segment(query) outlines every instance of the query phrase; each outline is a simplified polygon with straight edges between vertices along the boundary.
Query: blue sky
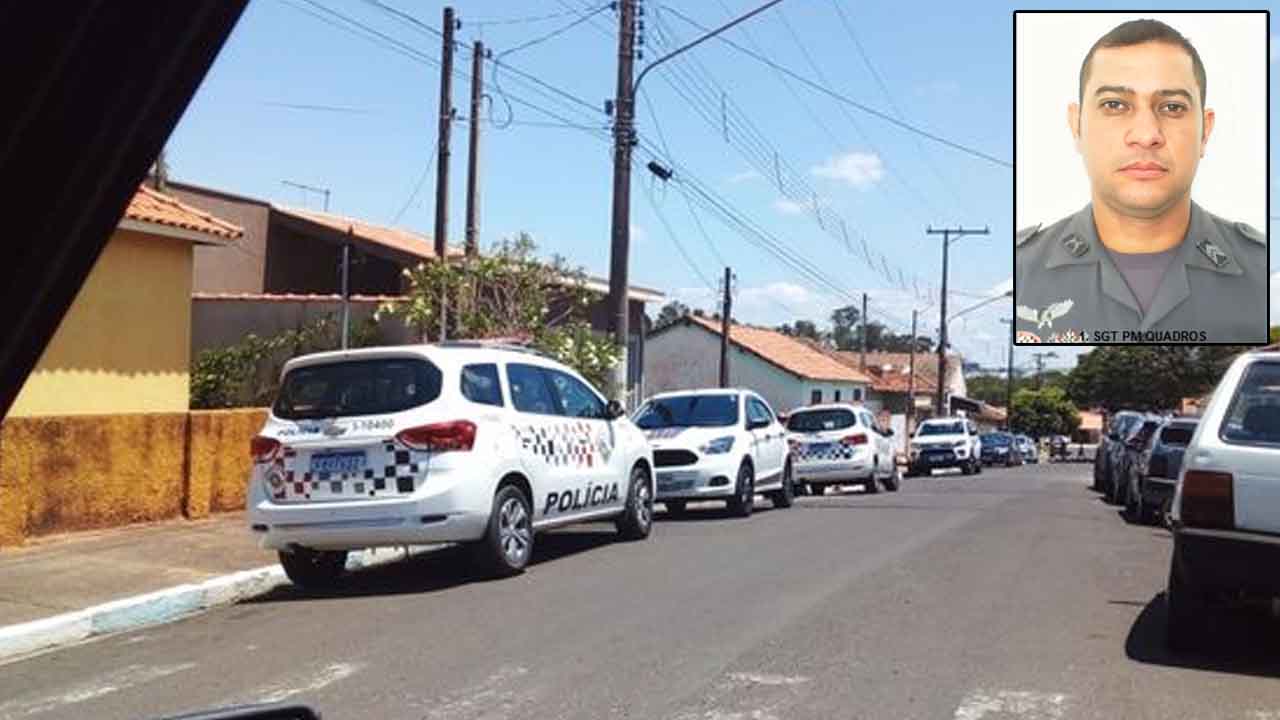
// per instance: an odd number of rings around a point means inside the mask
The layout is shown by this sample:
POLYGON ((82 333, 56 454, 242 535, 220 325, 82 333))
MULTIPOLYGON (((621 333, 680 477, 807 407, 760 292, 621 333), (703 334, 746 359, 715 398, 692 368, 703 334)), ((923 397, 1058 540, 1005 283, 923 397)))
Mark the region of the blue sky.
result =
MULTIPOLYGON (((921 309, 921 333, 937 327, 937 306, 928 297, 940 279, 940 238, 925 235, 925 226, 989 226, 991 236, 964 238, 952 247, 950 312, 954 314, 1007 285, 1011 273, 1012 169, 907 133, 890 123, 815 92, 715 39, 654 70, 645 80, 636 123, 643 140, 633 176, 632 283, 655 287, 694 306, 707 308, 727 260, 737 275, 736 316, 743 321, 771 325, 800 318, 822 321, 851 294, 869 293, 873 318, 906 332, 913 307, 921 309), (714 195, 819 272, 821 280, 806 276, 744 238, 699 204, 690 212, 690 183, 714 195), (661 183, 644 168, 665 146, 678 165, 677 182, 661 183), (776 152, 787 193, 781 193, 772 171, 776 152), (727 140, 719 105, 722 96, 729 109, 727 140), (867 266, 862 240, 876 268, 867 266)), ((168 144, 174 178, 318 210, 321 200, 280 183, 288 180, 331 189, 331 211, 431 233, 434 215, 434 163, 439 87, 439 39, 361 0, 253 0, 168 144), (317 19, 325 7, 363 23, 430 60, 417 60, 317 19), (344 110, 298 110, 284 105, 327 106, 344 110)), ((791 0, 730 32, 728 39, 870 107, 1002 161, 1012 161, 1012 6, 996 3, 853 3, 846 0, 791 0)), ((504 101, 486 64, 486 88, 493 98, 481 145, 482 247, 520 230, 534 234, 542 254, 558 254, 603 276, 609 265, 611 149, 594 128, 608 127, 604 112, 558 96, 504 69, 498 77, 504 101), (555 112, 556 120, 521 102, 555 112), (579 127, 545 127, 566 120, 579 127)), ((502 56, 504 62, 598 108, 614 93, 616 15, 606 8, 548 40, 502 56)), ((604 4, 586 0, 458 1, 459 41, 481 40, 497 54, 560 29, 604 4)), ((710 27, 757 6, 756 0, 645 0, 645 63, 699 33, 678 14, 710 27)), ((952 341, 968 358, 994 366, 1005 362, 1008 305, 998 301, 952 323, 952 341)), ((467 127, 455 123, 450 213, 450 239, 462 237, 467 127)), ((443 3, 382 0, 386 4, 439 29, 443 3)), ((455 78, 453 103, 462 117, 469 111, 467 81, 455 78)), ((457 71, 469 72, 469 53, 457 55, 457 71)))

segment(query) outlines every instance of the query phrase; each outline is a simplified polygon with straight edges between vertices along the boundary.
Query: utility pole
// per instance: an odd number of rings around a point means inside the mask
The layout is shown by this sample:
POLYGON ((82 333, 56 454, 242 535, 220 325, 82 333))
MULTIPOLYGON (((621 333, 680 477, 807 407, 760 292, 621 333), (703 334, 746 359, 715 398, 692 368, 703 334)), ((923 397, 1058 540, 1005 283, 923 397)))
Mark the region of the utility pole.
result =
MULTIPOLYGON (((452 6, 446 6, 443 11, 443 35, 438 130, 436 197, 434 236, 434 250, 438 262, 447 262, 448 201, 451 128, 454 113, 451 100, 454 50, 454 31, 457 24, 452 6)), ((440 299, 440 318, 439 339, 444 342, 447 332, 447 307, 448 295, 447 290, 442 292, 440 299)))
POLYGON ((945 402, 945 386, 947 371, 947 347, 948 343, 947 320, 948 267, 949 249, 953 235, 956 240, 967 235, 989 235, 989 227, 985 227, 981 230, 963 228, 965 227, 934 229, 930 226, 925 230, 928 235, 942 234, 943 238, 942 280, 940 310, 940 318, 938 356, 938 373, 935 406, 935 414, 940 417, 946 415, 945 402))
POLYGON ((482 42, 476 41, 473 46, 471 75, 472 79, 470 101, 469 124, 468 174, 467 179, 465 252, 468 257, 474 257, 478 252, 478 228, 479 224, 478 191, 478 167, 479 155, 481 102, 482 98, 484 46, 482 42))
POLYGON ((721 327, 722 328, 720 350, 719 385, 722 389, 729 387, 729 345, 731 325, 732 279, 731 269, 726 266, 724 274, 721 327))
POLYGON ((909 377, 908 382, 908 401, 905 430, 908 435, 912 433, 914 421, 915 407, 915 363, 918 310, 912 309, 912 329, 910 343, 909 377))
POLYGON ((1011 432, 1012 428, 1011 420, 1012 416, 1013 374, 1014 346, 1015 321, 1011 318, 1001 318, 1001 323, 1007 323, 1010 327, 1010 336, 1008 354, 1006 400, 1006 430, 1011 432))
POLYGON ((1042 381, 1042 375, 1045 358, 1058 358, 1055 352, 1049 351, 1047 352, 1032 353, 1036 363, 1036 390, 1041 389, 1042 381))
POLYGON ((621 348, 620 359, 615 369, 615 394, 626 406, 629 351, 629 307, 628 288, 630 229, 630 186, 633 142, 634 98, 633 69, 634 65, 636 0, 619 0, 617 4, 619 12, 618 60, 614 106, 615 119, 614 128, 613 189, 611 225, 610 286, 610 305, 615 343, 621 348))
POLYGON ((341 348, 345 350, 349 348, 350 302, 350 285, 349 281, 350 259, 350 254, 354 232, 350 225, 347 234, 347 239, 343 246, 341 275, 342 307, 341 348))
POLYGON ((867 316, 867 294, 862 292, 861 321, 862 330, 861 335, 861 347, 860 370, 865 373, 866 369, 866 360, 868 327, 867 316))

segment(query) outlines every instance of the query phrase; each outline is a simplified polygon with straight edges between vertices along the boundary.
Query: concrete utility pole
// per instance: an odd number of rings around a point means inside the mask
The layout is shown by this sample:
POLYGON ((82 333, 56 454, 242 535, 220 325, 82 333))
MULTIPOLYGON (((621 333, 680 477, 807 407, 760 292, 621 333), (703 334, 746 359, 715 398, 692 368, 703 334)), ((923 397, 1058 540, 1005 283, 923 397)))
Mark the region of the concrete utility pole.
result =
MULTIPOLYGON (((436 201, 434 233, 434 249, 438 262, 447 262, 448 205, 448 189, 450 154, 451 128, 454 113, 451 100, 454 51, 454 32, 458 24, 452 7, 448 6, 443 9, 443 37, 438 128, 436 201)), ((440 317, 439 340, 445 341, 447 333, 447 307, 448 295, 446 290, 440 297, 440 317)))
POLYGON ((912 329, 910 343, 909 377, 908 382, 908 404, 906 414, 906 424, 905 428, 908 435, 912 433, 915 410, 915 363, 917 328, 918 310, 912 309, 912 329))
POLYGON ((349 279, 350 263, 350 253, 354 234, 353 228, 349 225, 346 240, 343 246, 341 275, 342 309, 341 348, 345 350, 349 347, 350 305, 350 283, 349 279))
POLYGON ((947 318, 948 268, 949 248, 953 237, 957 240, 967 235, 989 235, 989 227, 985 227, 981 230, 963 228, 952 228, 934 229, 930 226, 925 230, 928 235, 942 234, 943 239, 942 284, 941 291, 938 357, 938 373, 935 403, 935 414, 940 417, 946 414, 945 388, 947 369, 947 347, 948 343, 947 318))
POLYGON ((862 329, 861 338, 860 370, 865 373, 866 369, 866 360, 868 327, 867 314, 867 304, 868 298, 866 292, 862 293, 861 318, 860 316, 862 329))
POLYGON ((1036 363, 1036 390, 1041 389, 1042 381, 1042 375, 1045 358, 1058 358, 1057 353, 1050 351, 1045 352, 1033 353, 1033 357, 1036 363))
POLYGON ((724 272, 721 328, 722 330, 720 348, 719 387, 724 388, 729 387, 729 345, 731 325, 732 279, 731 268, 726 267, 724 272))
POLYGON ((761 6, 709 32, 647 64, 633 82, 636 36, 636 0, 617 0, 619 19, 617 86, 613 103, 614 121, 614 165, 611 225, 610 294, 611 324, 615 341, 622 351, 621 359, 614 371, 616 399, 626 401, 627 395, 629 336, 628 273, 630 234, 630 179, 632 148, 635 142, 634 121, 634 97, 646 74, 660 64, 710 39, 780 3, 783 0, 770 0, 761 6))
POLYGON ((1007 374, 1006 405, 1006 431, 1012 431, 1012 425, 1011 423, 1012 413, 1013 377, 1014 345, 1015 321, 1011 318, 1001 318, 1000 322, 1007 323, 1010 327, 1010 337, 1008 353, 1007 374))
POLYGON ((465 252, 468 257, 475 256, 478 252, 479 207, 478 188, 479 175, 478 170, 480 134, 480 119, 483 83, 483 61, 485 54, 483 43, 476 40, 473 46, 471 75, 472 79, 470 101, 469 124, 468 173, 467 179, 465 252))

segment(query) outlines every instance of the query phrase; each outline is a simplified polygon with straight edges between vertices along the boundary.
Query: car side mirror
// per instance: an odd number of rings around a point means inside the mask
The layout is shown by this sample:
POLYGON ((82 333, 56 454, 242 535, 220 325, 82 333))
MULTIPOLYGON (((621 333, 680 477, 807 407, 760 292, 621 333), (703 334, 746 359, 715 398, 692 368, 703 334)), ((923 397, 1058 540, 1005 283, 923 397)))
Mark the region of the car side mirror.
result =
POLYGON ((608 420, 615 420, 625 415, 625 409, 618 400, 610 400, 606 407, 606 416, 608 420))

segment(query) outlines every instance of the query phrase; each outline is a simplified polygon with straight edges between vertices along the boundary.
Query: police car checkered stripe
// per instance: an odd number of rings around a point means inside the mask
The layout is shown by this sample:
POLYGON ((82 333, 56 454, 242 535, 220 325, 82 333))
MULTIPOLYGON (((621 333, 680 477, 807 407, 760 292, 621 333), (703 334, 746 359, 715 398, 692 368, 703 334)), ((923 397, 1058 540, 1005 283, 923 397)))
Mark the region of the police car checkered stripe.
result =
POLYGON ((798 463, 819 462, 830 462, 844 460, 850 460, 854 458, 854 447, 838 441, 826 443, 800 443, 795 446, 793 452, 793 460, 798 463), (823 449, 822 445, 828 446, 823 449))
POLYGON ((592 422, 581 420, 568 420, 560 422, 517 427, 516 431, 524 450, 540 458, 548 464, 557 467, 592 467, 607 461, 612 449, 603 428, 593 428, 592 422), (599 431, 593 434, 593 429, 599 431))
POLYGON ((274 470, 283 476, 285 482, 279 488, 272 488, 272 499, 287 502, 332 499, 354 499, 358 497, 382 497, 409 494, 415 491, 420 485, 427 466, 428 453, 408 449, 401 446, 393 438, 383 441, 380 454, 373 448, 366 449, 366 469, 352 473, 310 472, 294 466, 300 460, 296 448, 286 448, 274 470))

